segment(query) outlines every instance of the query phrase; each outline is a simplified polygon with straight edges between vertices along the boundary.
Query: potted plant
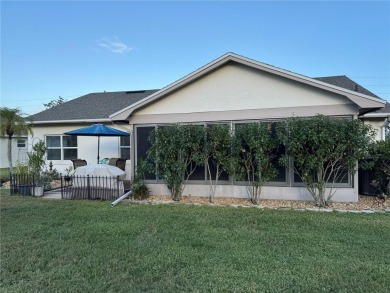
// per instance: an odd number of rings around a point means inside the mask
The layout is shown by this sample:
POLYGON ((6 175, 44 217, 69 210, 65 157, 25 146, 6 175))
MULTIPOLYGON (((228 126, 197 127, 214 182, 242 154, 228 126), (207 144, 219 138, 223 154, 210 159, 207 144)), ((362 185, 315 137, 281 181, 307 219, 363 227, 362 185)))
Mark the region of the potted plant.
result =
POLYGON ((43 196, 44 190, 44 186, 43 182, 42 173, 45 163, 44 157, 46 153, 47 149, 43 141, 39 140, 40 141, 33 146, 32 152, 28 153, 28 167, 33 179, 33 185, 31 193, 36 196, 43 196))

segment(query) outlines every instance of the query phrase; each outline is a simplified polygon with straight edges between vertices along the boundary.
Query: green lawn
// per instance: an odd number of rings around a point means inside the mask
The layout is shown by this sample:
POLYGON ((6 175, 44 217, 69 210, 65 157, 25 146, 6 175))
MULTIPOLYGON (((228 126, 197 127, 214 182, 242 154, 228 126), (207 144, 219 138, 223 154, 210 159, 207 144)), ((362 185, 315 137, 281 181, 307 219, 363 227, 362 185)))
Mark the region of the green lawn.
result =
POLYGON ((10 172, 9 174, 9 168, 0 168, 0 177, 7 176, 9 176, 10 172))
POLYGON ((305 211, 281 211, 266 209, 173 205, 119 205, 113 208, 109 202, 52 200, 9 195, 1 191, 1 292, 336 292, 390 292, 390 214, 321 213, 305 211))

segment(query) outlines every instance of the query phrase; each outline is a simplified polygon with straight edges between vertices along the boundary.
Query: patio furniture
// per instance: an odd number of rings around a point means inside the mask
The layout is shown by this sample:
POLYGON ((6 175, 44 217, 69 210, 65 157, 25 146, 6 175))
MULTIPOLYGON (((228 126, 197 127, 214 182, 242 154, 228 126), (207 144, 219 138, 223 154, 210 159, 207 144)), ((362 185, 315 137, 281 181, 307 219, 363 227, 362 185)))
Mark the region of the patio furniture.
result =
POLYGON ((73 159, 71 160, 73 163, 73 168, 74 170, 78 168, 79 167, 85 166, 87 165, 87 161, 86 160, 78 159, 73 159))
POLYGON ((124 171, 125 171, 126 161, 125 159, 119 158, 110 158, 108 164, 112 166, 115 166, 119 168, 124 171))

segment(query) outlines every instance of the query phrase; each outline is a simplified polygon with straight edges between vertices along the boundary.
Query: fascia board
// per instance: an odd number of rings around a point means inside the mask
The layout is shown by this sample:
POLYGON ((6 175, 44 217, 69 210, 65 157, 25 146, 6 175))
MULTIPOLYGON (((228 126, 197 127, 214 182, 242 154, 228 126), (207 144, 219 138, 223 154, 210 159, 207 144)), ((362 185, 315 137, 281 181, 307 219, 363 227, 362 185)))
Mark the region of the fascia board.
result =
POLYGON ((41 121, 35 121, 29 122, 33 125, 46 124, 44 125, 51 124, 65 124, 84 123, 91 123, 108 122, 112 122, 112 120, 110 119, 104 118, 106 119, 91 119, 73 120, 59 120, 41 121))

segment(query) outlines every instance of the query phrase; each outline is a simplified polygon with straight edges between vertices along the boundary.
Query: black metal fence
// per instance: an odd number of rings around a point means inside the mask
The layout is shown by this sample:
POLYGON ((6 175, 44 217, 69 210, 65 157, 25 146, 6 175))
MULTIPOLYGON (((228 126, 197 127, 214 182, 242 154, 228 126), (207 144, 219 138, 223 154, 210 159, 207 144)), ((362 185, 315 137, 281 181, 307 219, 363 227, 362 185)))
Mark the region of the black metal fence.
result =
POLYGON ((43 183, 40 177, 29 174, 16 174, 10 173, 10 194, 13 195, 18 194, 22 195, 35 196, 42 196, 45 188, 43 183))
POLYGON ((62 199, 89 199, 112 200, 117 198, 124 194, 125 190, 124 180, 119 177, 97 176, 66 176, 60 175, 59 179, 48 182, 44 182, 41 177, 40 177, 25 173, 21 174, 14 174, 10 173, 10 194, 13 195, 40 196, 44 195, 45 190, 60 194, 62 199))
POLYGON ((61 176, 61 199, 92 199, 107 200, 111 200, 115 199, 124 194, 124 182, 119 177, 95 176, 61 176))

